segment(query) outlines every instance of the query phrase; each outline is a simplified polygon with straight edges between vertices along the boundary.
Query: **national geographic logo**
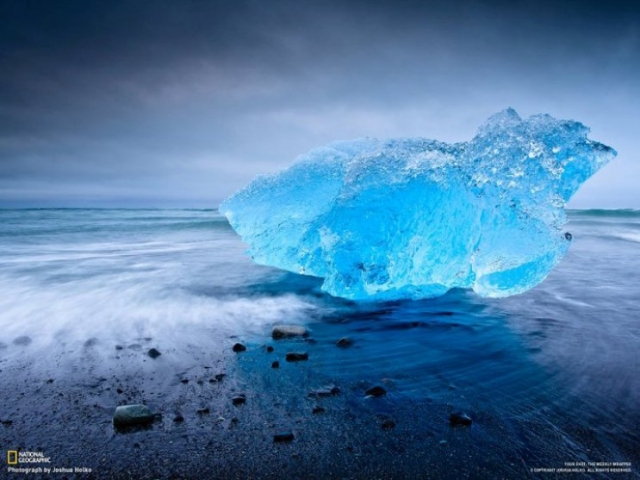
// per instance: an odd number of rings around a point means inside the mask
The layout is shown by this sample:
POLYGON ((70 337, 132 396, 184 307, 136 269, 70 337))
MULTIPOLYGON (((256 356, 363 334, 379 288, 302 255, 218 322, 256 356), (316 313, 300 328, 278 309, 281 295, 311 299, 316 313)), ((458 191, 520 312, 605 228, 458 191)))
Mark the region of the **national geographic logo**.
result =
POLYGON ((7 465, 30 464, 47 464, 51 463, 51 458, 45 456, 43 452, 29 451, 7 450, 7 465))

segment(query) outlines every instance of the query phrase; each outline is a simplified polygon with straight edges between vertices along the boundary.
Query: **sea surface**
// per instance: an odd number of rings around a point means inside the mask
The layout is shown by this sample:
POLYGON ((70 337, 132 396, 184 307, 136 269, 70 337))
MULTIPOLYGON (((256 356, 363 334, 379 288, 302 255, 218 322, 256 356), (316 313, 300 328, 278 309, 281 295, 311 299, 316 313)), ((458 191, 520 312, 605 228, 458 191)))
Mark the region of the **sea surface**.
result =
MULTIPOLYGON (((567 229, 574 236, 569 253, 542 284, 528 292, 505 299, 484 299, 462 289, 432 300, 358 304, 331 297, 320 290, 320 280, 254 264, 245 253, 246 247, 217 210, 0 209, 0 374, 18 370, 27 378, 32 372, 73 372, 88 362, 97 370, 115 360, 114 346, 156 346, 165 357, 188 369, 194 345, 226 351, 237 339, 250 347, 266 342, 275 323, 305 324, 315 342, 304 347, 312 350, 309 372, 355 393, 361 386, 382 384, 389 392, 375 413, 392 417, 401 431, 432 449, 453 447, 461 434, 469 441, 485 445, 497 476, 546 478, 532 468, 564 468, 572 462, 631 462, 631 473, 601 473, 606 478, 638 477, 640 462, 640 211, 570 211, 567 229), (446 405, 439 422, 413 420, 403 425, 403 405, 446 405), (468 412, 475 424, 464 430, 449 427, 447 409, 468 412), (338 349, 334 340, 342 337, 353 339, 353 347, 338 349), (423 439, 415 432, 430 432, 423 439)), ((9 393, 0 393, 0 420, 16 414, 8 404, 9 393)), ((261 381, 251 360, 238 367, 261 381)), ((137 364, 131 362, 118 368, 133 375, 137 364)), ((357 417, 360 405, 356 400, 348 406, 357 417)))

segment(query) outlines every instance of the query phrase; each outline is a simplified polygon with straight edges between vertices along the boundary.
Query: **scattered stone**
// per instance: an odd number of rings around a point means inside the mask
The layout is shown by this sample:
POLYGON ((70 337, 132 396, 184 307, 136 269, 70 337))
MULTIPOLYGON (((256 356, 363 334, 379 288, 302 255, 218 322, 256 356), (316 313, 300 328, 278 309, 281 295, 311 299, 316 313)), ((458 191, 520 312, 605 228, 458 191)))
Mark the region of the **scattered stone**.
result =
POLYGON ((286 354, 286 361, 291 362, 301 361, 305 361, 308 360, 308 353, 304 352, 290 352, 286 354))
POLYGON ((196 413, 200 415, 207 415, 210 413, 210 409, 208 407, 204 407, 206 408, 198 409, 196 413))
POLYGON ((471 426, 473 422, 471 418, 466 413, 462 412, 455 412, 450 415, 449 421, 451 426, 471 426))
POLYGON ((220 382, 221 380, 222 382, 223 378, 227 375, 224 373, 219 373, 221 374, 216 374, 215 377, 216 381, 220 382))
POLYGON ((122 394, 124 392, 123 389, 119 388, 118 387, 116 391, 118 394, 122 394))
POLYGON ((366 390, 365 393, 368 396, 379 397, 387 394, 387 390, 380 386, 375 386, 366 390))
POLYGON ((246 351, 246 347, 243 344, 239 343, 235 343, 232 348, 233 351, 237 353, 246 351))
POLYGON ((381 423, 381 428, 385 430, 389 430, 395 428, 396 424, 392 419, 384 419, 381 423))
POLYGON ((289 338, 300 336, 304 337, 308 335, 307 329, 303 326, 299 325, 274 325, 272 332, 272 338, 276 339, 289 338))
POLYGON ((265 346, 267 347, 265 348, 268 353, 272 353, 274 351, 274 347, 270 345, 269 346, 265 346))
POLYGON ((162 354, 155 348, 151 348, 147 353, 147 355, 153 359, 154 359, 160 356, 162 354))
POLYGON ((293 433, 289 431, 285 432, 281 432, 274 435, 274 442, 278 443, 285 442, 289 442, 293 441, 295 437, 293 433))
POLYGON ((320 414, 325 412, 326 410, 324 407, 320 406, 314 406, 313 410, 312 411, 313 414, 320 414))
POLYGON ((199 385, 203 385, 204 383, 204 381, 200 379, 198 381, 197 379, 197 384, 199 385))
POLYGON ((177 414, 174 418, 173 420, 175 423, 179 423, 184 422, 184 418, 181 414, 177 414))
POLYGON ((29 345, 32 341, 31 337, 25 336, 19 336, 13 340, 13 344, 16 345, 21 346, 25 346, 29 345))
POLYGON ((124 347, 120 345, 116 345, 115 348, 117 350, 123 350, 124 347))
POLYGON ((443 445, 447 444, 447 440, 442 439, 442 440, 439 441, 440 446, 441 445, 443 445))
POLYGON ((278 369, 280 366, 280 362, 278 361, 273 361, 271 365, 271 368, 276 369, 278 369))
POLYGON ((346 348, 351 346, 352 344, 353 346, 353 340, 347 337, 341 337, 336 343, 337 346, 342 348, 346 348))
POLYGON ((185 378, 184 378, 180 380, 180 383, 184 384, 188 384, 189 382, 189 380, 185 378))
POLYGON ((232 398, 232 403, 234 406, 238 406, 245 403, 246 402, 246 398, 244 394, 240 394, 232 398))
POLYGON ((142 424, 153 422, 154 416, 150 409, 146 405, 138 404, 133 404, 131 405, 123 405, 116 408, 113 418, 113 422, 115 426, 142 424))
POLYGON ((340 394, 340 388, 336 386, 328 386, 309 392, 308 397, 327 397, 334 396, 340 394))
POLYGON ((46 381, 47 384, 52 384, 54 381, 54 379, 49 379, 47 380, 46 381))
POLYGON ((2 420, 0 422, 3 426, 8 428, 8 427, 12 426, 13 422, 12 420, 2 420))

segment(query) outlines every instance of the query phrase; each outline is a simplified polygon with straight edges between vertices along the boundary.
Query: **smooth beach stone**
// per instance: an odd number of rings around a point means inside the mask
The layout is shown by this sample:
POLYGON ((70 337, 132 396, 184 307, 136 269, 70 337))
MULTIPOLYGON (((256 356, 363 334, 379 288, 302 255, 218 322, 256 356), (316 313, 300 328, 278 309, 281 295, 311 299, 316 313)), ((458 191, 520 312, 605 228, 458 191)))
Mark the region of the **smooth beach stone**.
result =
POLYGON ((287 352, 285 359, 289 362, 304 361, 308 360, 308 353, 304 352, 305 353, 295 352, 289 352, 288 354, 287 352))
POLYGON ((353 344, 353 340, 349 339, 351 338, 344 337, 342 338, 340 338, 336 343, 337 346, 340 347, 345 348, 350 346, 353 344))
POLYGON ((379 397, 385 395, 386 395, 387 391, 383 387, 379 386, 374 386, 364 391, 367 396, 379 397))
POLYGON ((131 405, 124 405, 116 407, 116 409, 113 418, 113 423, 117 426, 150 423, 155 418, 152 412, 146 405, 138 404, 131 405))
POLYGON ((265 349, 267 353, 272 353, 274 351, 274 347, 269 345, 270 346, 266 346, 265 349))
POLYGON ((340 388, 336 386, 328 386, 317 390, 313 390, 307 395, 310 397, 327 397, 334 396, 340 394, 340 388))
POLYGON ((395 428, 396 424, 392 419, 384 419, 381 423, 381 428, 385 430, 389 430, 395 428))
POLYGON ((232 399, 232 404, 235 406, 241 405, 245 403, 246 403, 246 398, 244 394, 239 394, 241 395, 234 396, 232 399))
POLYGON ((232 348, 233 351, 237 353, 246 351, 246 347, 243 344, 239 343, 235 343, 232 348))
POLYGON ((472 420, 466 413, 460 412, 455 412, 450 415, 450 426, 468 426, 472 425, 472 420))
POLYGON ((278 361, 273 361, 271 365, 271 368, 276 369, 278 369, 280 366, 280 362, 278 361))
POLYGON ((151 348, 147 353, 147 355, 153 359, 157 358, 157 357, 161 356, 161 353, 155 348, 151 348))
POLYGON ((280 432, 274 435, 274 442, 278 443, 283 442, 289 442, 293 441, 295 437, 293 433, 288 431, 286 432, 280 432))
POLYGON ((272 338, 276 339, 289 338, 300 336, 304 337, 308 335, 308 331, 304 326, 298 325, 286 325, 274 325, 272 332, 272 338))

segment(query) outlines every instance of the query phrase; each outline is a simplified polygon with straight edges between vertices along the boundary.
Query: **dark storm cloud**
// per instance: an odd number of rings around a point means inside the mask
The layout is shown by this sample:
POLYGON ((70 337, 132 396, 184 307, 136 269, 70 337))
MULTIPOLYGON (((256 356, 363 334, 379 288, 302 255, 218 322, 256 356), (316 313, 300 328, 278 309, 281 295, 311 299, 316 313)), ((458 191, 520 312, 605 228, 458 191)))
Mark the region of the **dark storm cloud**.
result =
POLYGON ((505 1, 405 2, 166 1, 0 2, 0 200, 1 204, 212 205, 257 174, 278 170, 309 148, 332 140, 357 136, 428 136, 450 141, 467 140, 487 116, 510 105, 527 115, 543 111, 580 120, 593 128, 593 137, 617 147, 621 157, 591 181, 582 201, 607 206, 640 205, 631 176, 639 174, 636 114, 640 96, 640 18, 635 2, 509 2, 505 1))

